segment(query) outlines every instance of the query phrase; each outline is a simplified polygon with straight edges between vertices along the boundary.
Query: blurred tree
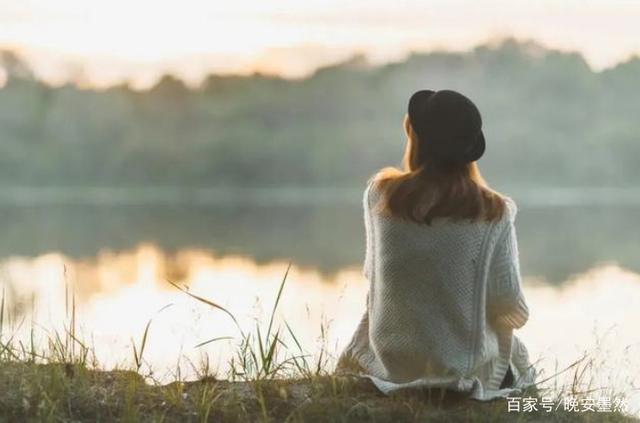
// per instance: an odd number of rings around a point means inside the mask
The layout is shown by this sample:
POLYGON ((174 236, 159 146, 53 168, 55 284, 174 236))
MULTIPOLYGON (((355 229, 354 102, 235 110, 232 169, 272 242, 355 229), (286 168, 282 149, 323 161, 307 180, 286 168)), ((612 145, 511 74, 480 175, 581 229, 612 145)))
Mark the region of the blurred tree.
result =
POLYGON ((460 90, 476 101, 482 111, 489 150, 480 163, 487 178, 496 185, 555 186, 638 185, 637 159, 640 155, 639 85, 640 61, 637 57, 604 72, 593 72, 580 55, 549 50, 534 43, 508 39, 463 53, 439 52, 413 54, 403 62, 373 67, 360 54, 341 64, 322 68, 305 80, 289 80, 258 74, 247 76, 208 76, 199 89, 189 89, 182 81, 166 75, 152 88, 141 93, 124 86, 98 91, 75 86, 51 87, 36 80, 31 69, 12 52, 0 52, 0 64, 8 74, 8 82, 0 92, 0 185, 111 185, 262 186, 359 186, 381 166, 399 164, 405 146, 401 123, 409 94, 423 88, 460 90))

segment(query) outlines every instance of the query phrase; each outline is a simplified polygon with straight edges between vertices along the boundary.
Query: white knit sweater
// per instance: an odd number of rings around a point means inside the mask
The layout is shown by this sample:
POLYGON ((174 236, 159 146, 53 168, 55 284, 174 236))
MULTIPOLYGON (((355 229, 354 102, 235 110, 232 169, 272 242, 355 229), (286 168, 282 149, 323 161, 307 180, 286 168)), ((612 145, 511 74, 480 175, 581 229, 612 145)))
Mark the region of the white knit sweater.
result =
POLYGON ((534 382, 535 370, 529 361, 527 350, 512 331, 526 324, 529 313, 522 291, 514 221, 517 209, 512 199, 506 197, 507 213, 498 222, 455 222, 442 218, 434 220, 431 225, 419 224, 381 215, 373 210, 379 195, 369 184, 365 192, 363 202, 366 233, 366 253, 363 273, 370 283, 366 310, 351 341, 340 357, 337 371, 355 371, 371 379, 384 394, 403 388, 420 387, 441 387, 469 393, 472 398, 486 400, 515 393, 534 382), (498 389, 510 364, 516 382, 512 388, 498 389))

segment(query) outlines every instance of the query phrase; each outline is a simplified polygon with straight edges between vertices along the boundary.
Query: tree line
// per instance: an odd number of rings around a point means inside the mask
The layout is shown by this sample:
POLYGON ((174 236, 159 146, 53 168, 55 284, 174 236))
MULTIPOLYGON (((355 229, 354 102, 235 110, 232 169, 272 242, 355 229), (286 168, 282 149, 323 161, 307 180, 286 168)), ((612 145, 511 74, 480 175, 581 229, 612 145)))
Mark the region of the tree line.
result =
POLYGON ((402 62, 371 67, 362 56, 317 70, 312 76, 296 81, 267 75, 235 76, 209 75, 199 88, 190 88, 169 74, 147 91, 136 91, 124 84, 103 90, 82 89, 72 84, 54 88, 36 79, 26 63, 10 52, 0 53, 0 64, 9 76, 0 93, 0 186, 144 186, 253 187, 298 186, 359 187, 378 167, 399 164, 405 146, 401 123, 410 94, 420 88, 460 90, 474 100, 482 112, 488 151, 479 163, 489 182, 519 186, 630 186, 640 184, 638 161, 640 154, 640 59, 636 57, 600 72, 593 71, 579 54, 550 50, 531 42, 507 40, 461 53, 445 52, 415 53, 402 62))

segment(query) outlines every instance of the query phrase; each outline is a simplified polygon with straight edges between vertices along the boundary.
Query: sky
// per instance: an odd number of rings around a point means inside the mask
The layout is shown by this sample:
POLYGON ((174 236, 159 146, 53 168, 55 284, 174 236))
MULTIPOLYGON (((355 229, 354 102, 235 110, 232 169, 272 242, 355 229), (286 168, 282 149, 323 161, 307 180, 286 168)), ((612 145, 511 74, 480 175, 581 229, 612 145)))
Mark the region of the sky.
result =
POLYGON ((0 0, 0 48, 14 50, 31 63, 39 77, 55 84, 63 83, 70 79, 83 85, 106 86, 126 81, 140 87, 150 86, 164 73, 172 73, 195 86, 209 73, 231 73, 248 74, 256 71, 290 77, 304 77, 319 67, 344 60, 356 53, 364 53, 373 64, 402 60, 409 52, 442 49, 458 51, 509 36, 535 40, 547 47, 582 53, 590 65, 597 70, 613 66, 640 51, 640 0, 385 0, 273 0, 19 0, 0 0))

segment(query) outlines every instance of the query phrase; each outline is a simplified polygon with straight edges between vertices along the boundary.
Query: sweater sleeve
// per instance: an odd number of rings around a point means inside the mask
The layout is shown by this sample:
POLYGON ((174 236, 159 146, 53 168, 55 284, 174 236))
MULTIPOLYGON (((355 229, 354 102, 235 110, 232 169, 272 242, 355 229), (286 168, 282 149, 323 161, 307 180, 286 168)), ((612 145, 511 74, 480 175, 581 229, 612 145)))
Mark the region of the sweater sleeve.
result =
POLYGON ((365 236, 365 255, 363 267, 363 274, 369 281, 371 279, 373 264, 373 231, 369 199, 370 183, 364 191, 363 201, 365 236))
POLYGON ((365 310, 359 323, 350 341, 340 355, 337 362, 336 369, 336 373, 360 373, 365 371, 363 365, 363 354, 369 349, 369 324, 368 311, 369 295, 367 294, 365 310))
POLYGON ((489 317, 495 325, 519 328, 526 323, 529 317, 529 310, 523 294, 517 241, 514 220, 512 215, 508 223, 503 229, 496 245, 491 265, 491 272, 489 280, 488 297, 488 307, 489 317))

